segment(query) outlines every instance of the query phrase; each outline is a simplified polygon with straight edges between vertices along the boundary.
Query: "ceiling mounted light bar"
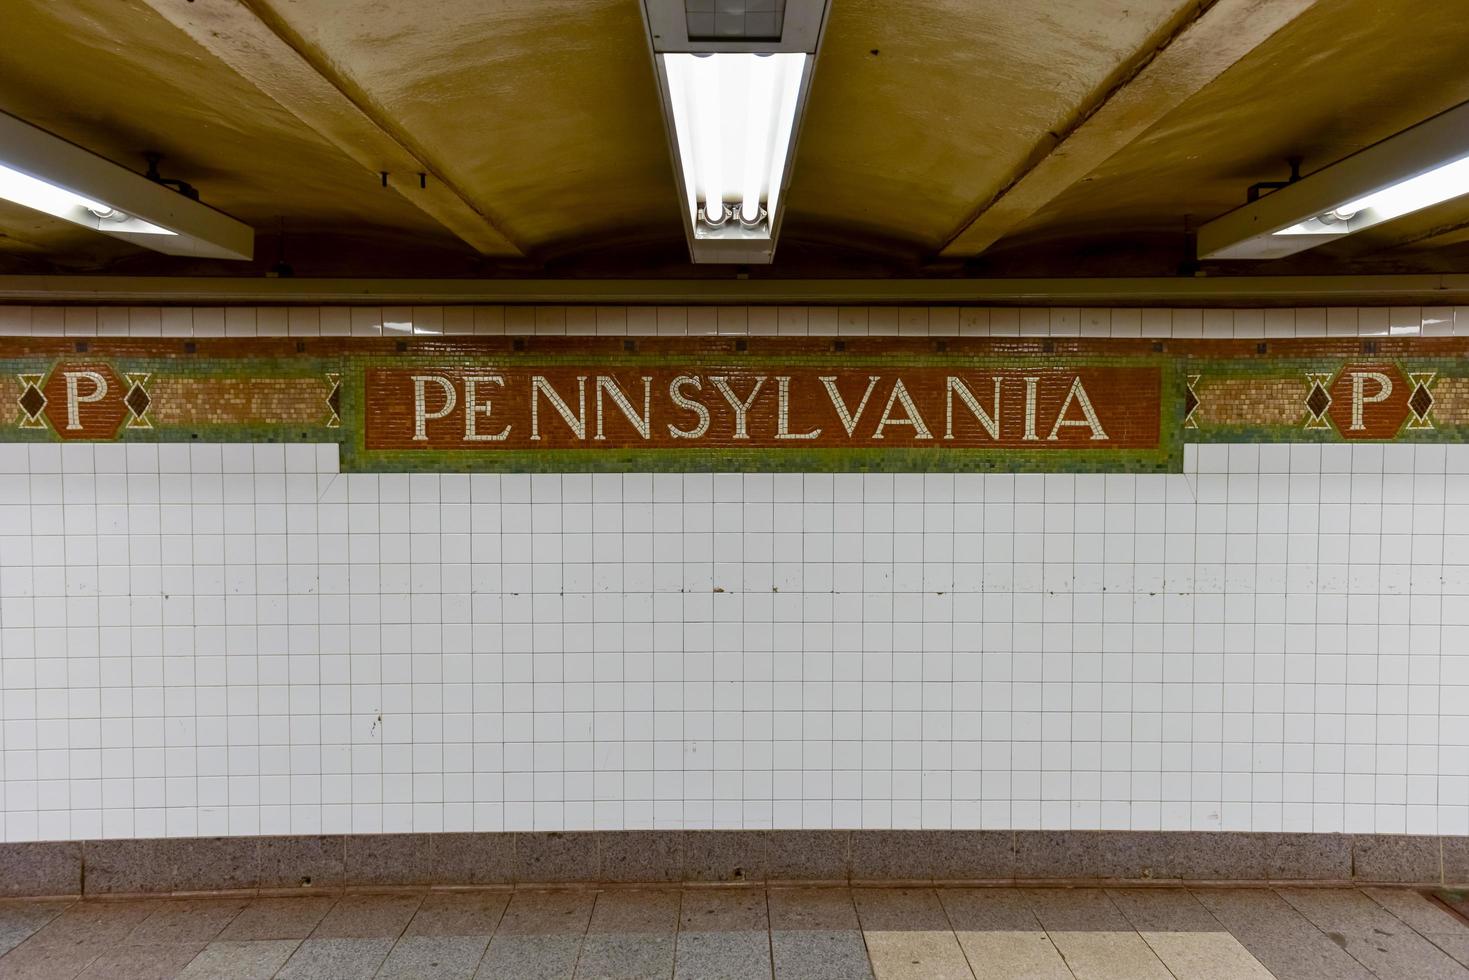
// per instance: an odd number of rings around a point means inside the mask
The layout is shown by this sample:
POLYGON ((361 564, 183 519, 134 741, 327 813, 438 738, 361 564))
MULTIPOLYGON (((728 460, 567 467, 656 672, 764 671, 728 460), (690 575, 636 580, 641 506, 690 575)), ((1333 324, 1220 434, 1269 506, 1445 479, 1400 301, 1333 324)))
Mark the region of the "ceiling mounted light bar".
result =
POLYGON ((643 0, 691 257, 695 263, 765 264, 772 261, 783 212, 783 197, 829 0, 643 0))
POLYGON ((1197 240, 1199 259, 1272 259, 1288 256, 1393 219, 1469 193, 1469 106, 1467 102, 1268 194, 1199 228, 1197 240))
POLYGON ((253 255, 253 228, 182 194, 13 117, 0 112, 0 198, 143 247, 171 255, 240 260, 250 260, 253 255))

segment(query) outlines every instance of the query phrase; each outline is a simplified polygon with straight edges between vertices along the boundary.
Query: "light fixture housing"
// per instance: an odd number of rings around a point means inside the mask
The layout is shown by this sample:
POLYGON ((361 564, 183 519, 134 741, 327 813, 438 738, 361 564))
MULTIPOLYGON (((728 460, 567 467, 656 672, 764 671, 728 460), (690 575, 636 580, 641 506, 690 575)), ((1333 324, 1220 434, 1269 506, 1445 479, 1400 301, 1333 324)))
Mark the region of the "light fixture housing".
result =
POLYGON ((253 256, 254 231, 250 226, 171 189, 16 118, 0 112, 0 197, 21 205, 143 247, 173 255, 250 261, 253 256))
POLYGON ((643 0, 671 156, 691 258, 696 263, 769 264, 773 259, 796 142, 830 0, 643 0))
POLYGON ((1199 259, 1262 260, 1288 256, 1430 206, 1469 193, 1469 106, 1467 102, 1268 194, 1199 228, 1197 238, 1199 259))

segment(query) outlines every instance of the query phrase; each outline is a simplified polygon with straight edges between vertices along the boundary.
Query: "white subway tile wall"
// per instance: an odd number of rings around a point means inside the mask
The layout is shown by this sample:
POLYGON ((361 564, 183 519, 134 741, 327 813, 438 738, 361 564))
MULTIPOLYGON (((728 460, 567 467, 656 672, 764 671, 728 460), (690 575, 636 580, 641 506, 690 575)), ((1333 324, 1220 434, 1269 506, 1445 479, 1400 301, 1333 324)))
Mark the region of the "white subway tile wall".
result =
POLYGON ((1185 475, 568 474, 564 475, 337 474, 333 445, 0 445, 0 795, 5 839, 498 829, 844 827, 1221 829, 1469 833, 1469 446, 1228 445, 1189 449, 1185 475))
MULTIPOLYGON (((1469 446, 1207 446, 1188 449, 1185 475, 568 474, 564 475, 338 474, 335 446, 0 444, 0 806, 4 840, 379 831, 769 827, 1082 828, 1469 833, 1469 446)), ((1469 333, 1469 308, 1264 311, 568 307, 213 309, 0 307, 0 333, 226 336, 458 332, 1193 336, 1469 333)))

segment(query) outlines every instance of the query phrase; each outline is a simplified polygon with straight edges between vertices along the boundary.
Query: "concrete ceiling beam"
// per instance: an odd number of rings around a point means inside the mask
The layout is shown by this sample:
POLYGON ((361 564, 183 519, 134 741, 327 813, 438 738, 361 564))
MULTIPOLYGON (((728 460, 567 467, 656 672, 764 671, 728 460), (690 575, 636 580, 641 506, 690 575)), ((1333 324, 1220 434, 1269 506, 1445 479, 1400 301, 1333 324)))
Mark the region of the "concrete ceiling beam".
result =
POLYGON ((950 238, 939 254, 956 259, 980 254, 1050 204, 1288 24, 1321 1, 1308 0, 1194 0, 1166 26, 1085 105, 1060 132, 1048 132, 1013 179, 979 208, 950 238))
POLYGON ((143 0, 147 5, 302 122, 375 175, 387 171, 389 187, 482 254, 500 257, 520 257, 524 251, 457 189, 438 176, 427 155, 353 81, 334 70, 330 57, 307 44, 262 4, 231 0, 196 3, 183 0, 143 0))

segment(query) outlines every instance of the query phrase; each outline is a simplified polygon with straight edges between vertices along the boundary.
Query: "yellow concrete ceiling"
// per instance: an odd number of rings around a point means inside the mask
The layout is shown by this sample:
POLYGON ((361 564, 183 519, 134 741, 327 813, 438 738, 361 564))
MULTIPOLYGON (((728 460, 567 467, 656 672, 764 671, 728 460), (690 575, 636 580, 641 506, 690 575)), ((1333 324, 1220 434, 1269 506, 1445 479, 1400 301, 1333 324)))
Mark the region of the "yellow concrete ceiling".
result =
POLYGON ((423 150, 436 169, 501 226, 511 240, 533 251, 677 231, 679 218, 646 39, 636 0, 502 0, 474 3, 455 0, 268 0, 268 11, 282 21, 423 150))
MULTIPOLYGON (((458 250, 464 248, 450 233, 396 195, 381 192, 373 175, 359 167, 137 0, 15 0, 6 4, 0 48, 0 109, 126 166, 143 170, 145 151, 164 153, 163 171, 195 183, 205 201, 268 233, 284 218, 289 232, 354 230, 369 238, 458 250)), ((82 265, 148 255, 125 243, 10 205, 0 212, 0 250, 82 265)))
POLYGON ((790 195, 789 231, 818 237, 859 233, 894 238, 927 251, 935 251, 977 205, 1003 186, 1046 133, 1063 128, 1069 116, 1183 6, 1174 0, 1059 0, 1038 5, 1008 0, 944 0, 917 2, 835 2, 815 78, 790 195))
MULTIPOLYGON (((1243 204, 1250 183, 1286 178, 1289 156, 1299 156, 1306 175, 1469 99, 1469 74, 1458 68, 1469 45, 1469 18, 1448 15, 1450 5, 1399 0, 1333 0, 1308 11, 1205 90, 1183 104, 1147 133, 1016 231, 1017 244, 1126 229, 1137 231, 1181 230, 1187 216, 1202 222, 1243 204)), ((1432 228, 1464 209, 1451 203, 1314 251, 1359 254, 1382 247, 1414 228, 1432 228)))
MULTIPOLYGON (((0 272, 99 268, 118 272, 258 274, 276 260, 275 233, 284 221, 287 258, 301 275, 322 274, 690 274, 638 0, 83 0, 9 0, 0 50, 0 108, 125 165, 142 169, 144 150, 163 152, 165 171, 196 184, 205 201, 253 225, 261 236, 256 263, 235 267, 168 258, 0 203, 0 272), (426 171, 433 190, 416 197, 416 169, 426 171), (393 170, 393 189, 380 187, 381 169, 393 170)), ((1469 21, 1448 4, 1406 0, 925 0, 833 0, 787 200, 789 208, 774 274, 941 274, 982 252, 977 268, 1066 275, 1088 261, 1104 272, 1149 274, 1178 258, 1186 222, 1200 223, 1239 204, 1249 183, 1284 175, 1284 157, 1301 154, 1308 172, 1469 98, 1460 52, 1469 49, 1469 21), (1248 43, 1205 50, 1204 27, 1248 43), (965 238, 975 219, 991 221, 995 233, 965 238), (1028 202, 999 224, 991 218, 1021 196, 1028 202)), ((1469 204, 1450 204, 1310 253, 1301 263, 1348 272, 1383 261, 1430 268, 1465 253, 1469 204)))

